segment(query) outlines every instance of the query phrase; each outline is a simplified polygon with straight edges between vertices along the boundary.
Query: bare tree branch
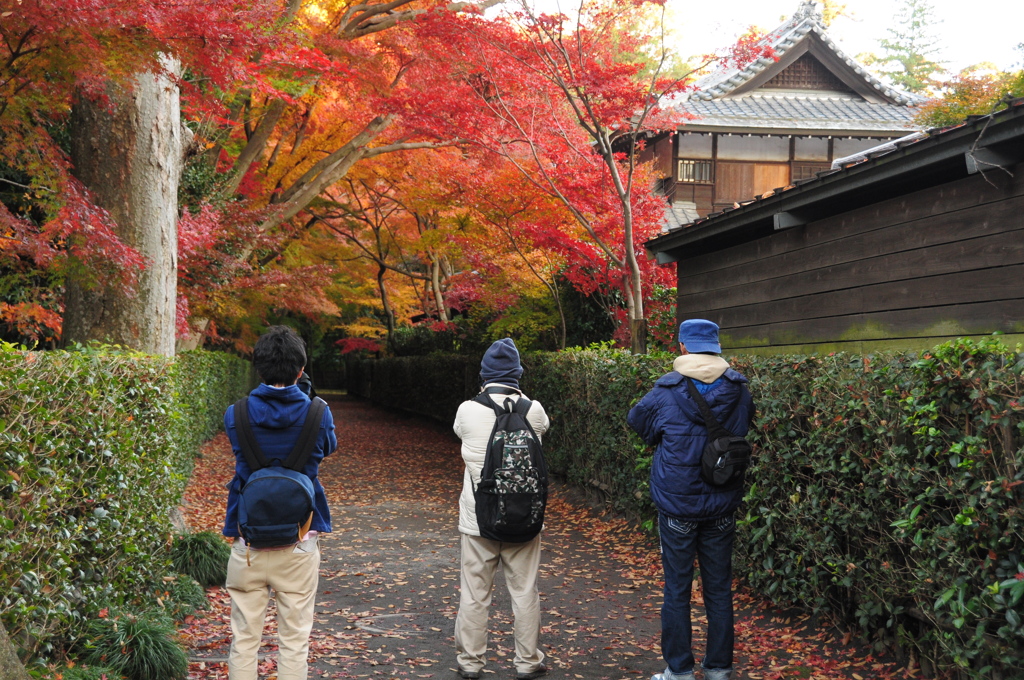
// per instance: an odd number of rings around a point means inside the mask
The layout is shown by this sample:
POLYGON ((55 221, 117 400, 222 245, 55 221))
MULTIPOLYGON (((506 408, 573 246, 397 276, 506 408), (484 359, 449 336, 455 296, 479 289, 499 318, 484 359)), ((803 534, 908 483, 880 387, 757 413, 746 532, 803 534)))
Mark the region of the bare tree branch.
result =
POLYGON ((262 155, 277 123, 285 111, 286 105, 283 99, 275 99, 267 105, 266 109, 257 126, 250 136, 246 145, 235 162, 231 175, 221 190, 221 195, 228 198, 234 194, 251 165, 262 155))
MULTIPOLYGON (((392 0, 392 2, 381 3, 370 5, 356 5, 347 12, 338 32, 341 36, 348 39, 355 39, 391 28, 398 23, 411 20, 427 12, 423 9, 414 9, 395 12, 393 10, 408 4, 414 0, 392 0)), ((447 11, 458 12, 474 5, 480 11, 501 3, 504 0, 482 0, 478 2, 453 2, 446 6, 447 11)))

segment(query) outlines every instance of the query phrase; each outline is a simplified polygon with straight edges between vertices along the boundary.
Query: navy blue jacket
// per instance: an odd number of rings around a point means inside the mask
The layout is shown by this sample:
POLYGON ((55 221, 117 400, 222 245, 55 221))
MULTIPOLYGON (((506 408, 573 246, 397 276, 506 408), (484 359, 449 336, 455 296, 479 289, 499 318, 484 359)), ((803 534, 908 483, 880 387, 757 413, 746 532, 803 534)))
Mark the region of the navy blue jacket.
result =
MULTIPOLYGON (((651 446, 656 446, 650 477, 652 499, 660 512, 687 520, 711 519, 731 514, 742 501, 743 490, 741 485, 728 488, 712 487, 700 478, 701 455, 709 437, 697 403, 691 398, 683 374, 673 371, 657 379, 654 388, 633 407, 627 417, 628 424, 651 446), (681 409, 671 392, 678 394, 685 408, 681 409)), ((730 368, 719 378, 709 385, 694 381, 715 416, 726 429, 737 436, 745 436, 754 417, 755 408, 744 376, 730 368)))
MULTIPOLYGON (((254 435, 267 460, 285 460, 298 438, 311 402, 296 384, 281 389, 262 384, 250 393, 248 400, 248 412, 254 435)), ((332 531, 329 507, 318 474, 320 461, 335 450, 337 444, 332 413, 325 408, 316 445, 303 471, 312 480, 315 493, 314 514, 310 529, 320 532, 332 531)), ((251 471, 240 448, 234 416, 233 407, 228 407, 224 417, 224 425, 236 458, 235 476, 228 485, 229 494, 223 534, 228 537, 239 537, 237 514, 239 494, 251 471)))

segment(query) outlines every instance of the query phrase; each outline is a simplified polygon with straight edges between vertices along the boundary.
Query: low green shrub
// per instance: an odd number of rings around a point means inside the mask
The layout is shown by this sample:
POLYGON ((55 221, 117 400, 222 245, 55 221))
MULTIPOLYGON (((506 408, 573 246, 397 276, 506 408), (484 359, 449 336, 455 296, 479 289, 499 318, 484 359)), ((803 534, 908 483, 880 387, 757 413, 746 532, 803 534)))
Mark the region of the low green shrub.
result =
POLYGON ((230 548, 222 536, 210 531, 195 532, 176 536, 171 548, 171 561, 175 570, 192 578, 201 586, 221 586, 225 583, 230 552, 230 548))
POLYGON ((141 615, 123 615, 92 619, 87 626, 84 637, 79 641, 86 663, 105 666, 131 680, 185 680, 188 670, 188 657, 178 640, 173 621, 152 613, 141 615))
POLYGON ((177 621, 181 621, 186 617, 207 608, 208 604, 204 588, 193 578, 185 574, 177 574, 177 575, 165 577, 166 586, 164 604, 165 609, 170 616, 177 621))
POLYGON ((111 668, 103 666, 76 665, 69 668, 65 667, 56 670, 49 675, 53 678, 59 678, 59 680, 121 680, 124 676, 111 668))
MULTIPOLYGON (((1024 659, 1024 355, 991 341, 956 340, 922 354, 732 357, 731 363, 749 378, 758 411, 750 436, 757 452, 744 505, 740 511, 736 566, 755 590, 784 605, 804 605, 831 612, 881 642, 897 641, 924 661, 967 677, 1014 677, 1024 659)), ((553 422, 544 442, 549 469, 573 484, 604 493, 612 504, 653 528, 655 512, 649 500, 648 481, 652 452, 626 426, 625 413, 671 365, 671 355, 636 356, 617 350, 597 349, 523 355, 523 389, 544 404, 553 422)), ((350 391, 382 404, 451 421, 459 402, 477 391, 478 357, 432 357, 373 360, 350 366, 350 391)))
POLYGON ((249 383, 249 364, 234 356, 204 352, 187 352, 172 360, 106 347, 90 347, 78 351, 28 352, 0 343, 0 619, 25 658, 41 660, 57 656, 104 604, 127 610, 151 602, 164 587, 162 578, 171 572, 168 554, 172 510, 177 508, 200 442, 217 432, 225 406, 246 391, 249 383))

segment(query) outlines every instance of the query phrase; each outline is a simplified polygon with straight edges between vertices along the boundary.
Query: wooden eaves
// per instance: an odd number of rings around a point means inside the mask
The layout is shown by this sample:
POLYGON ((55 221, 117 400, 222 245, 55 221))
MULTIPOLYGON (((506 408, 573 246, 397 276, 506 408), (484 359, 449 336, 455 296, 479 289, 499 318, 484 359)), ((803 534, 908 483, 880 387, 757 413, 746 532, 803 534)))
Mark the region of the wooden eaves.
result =
POLYGON ((769 235, 778 229, 794 227, 912 192, 953 181, 978 172, 1002 172, 998 167, 1024 161, 1024 102, 1023 98, 1011 101, 1006 109, 987 116, 972 117, 960 126, 929 131, 929 138, 906 143, 894 150, 852 165, 819 173, 816 177, 774 190, 739 206, 707 217, 646 242, 645 249, 662 264, 712 252, 769 235))

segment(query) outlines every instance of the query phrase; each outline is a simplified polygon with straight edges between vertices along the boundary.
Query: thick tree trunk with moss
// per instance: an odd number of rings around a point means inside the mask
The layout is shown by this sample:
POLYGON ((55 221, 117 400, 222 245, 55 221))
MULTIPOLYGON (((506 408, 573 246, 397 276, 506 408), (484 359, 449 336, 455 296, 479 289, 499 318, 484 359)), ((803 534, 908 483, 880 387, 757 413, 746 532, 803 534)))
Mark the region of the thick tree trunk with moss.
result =
POLYGON ((4 626, 0 623, 0 680, 31 680, 29 676, 10 641, 4 626))
MULTIPOLYGON (((97 340, 119 344, 150 353, 172 356, 175 352, 178 186, 183 164, 183 149, 179 89, 168 75, 147 73, 138 76, 131 92, 111 86, 108 103, 83 99, 73 108, 71 153, 75 175, 91 191, 97 204, 107 210, 117 225, 118 237, 146 258, 146 268, 139 273, 135 295, 126 294, 119 286, 98 285, 91 273, 72 266, 66 288, 63 342, 67 343, 97 340)), ((178 73, 177 63, 165 62, 171 74, 178 73)))

